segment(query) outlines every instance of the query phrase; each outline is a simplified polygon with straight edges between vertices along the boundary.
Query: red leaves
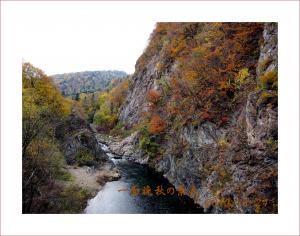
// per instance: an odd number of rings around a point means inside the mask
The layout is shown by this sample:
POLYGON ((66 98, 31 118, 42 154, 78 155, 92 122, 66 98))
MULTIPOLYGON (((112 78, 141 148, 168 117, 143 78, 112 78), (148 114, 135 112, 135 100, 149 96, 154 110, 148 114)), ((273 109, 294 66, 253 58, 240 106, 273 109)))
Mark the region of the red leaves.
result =
POLYGON ((209 112, 205 111, 204 112, 200 112, 200 118, 204 121, 210 121, 212 118, 209 112))
POLYGON ((223 125, 227 123, 229 119, 228 116, 223 116, 222 118, 221 116, 220 125, 223 125))

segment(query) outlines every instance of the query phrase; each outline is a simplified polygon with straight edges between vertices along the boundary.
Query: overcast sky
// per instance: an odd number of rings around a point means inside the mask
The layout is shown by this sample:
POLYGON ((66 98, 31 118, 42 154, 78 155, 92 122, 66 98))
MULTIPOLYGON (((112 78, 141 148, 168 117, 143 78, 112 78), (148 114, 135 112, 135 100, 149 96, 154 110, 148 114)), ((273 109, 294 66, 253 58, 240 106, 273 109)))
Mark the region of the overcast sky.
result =
POLYGON ((18 8, 14 8, 15 14, 20 16, 18 20, 14 21, 20 30, 22 39, 22 54, 23 60, 30 62, 44 71, 49 75, 58 73, 71 72, 90 70, 122 70, 128 73, 133 73, 136 61, 147 45, 149 37, 155 26, 155 22, 141 17, 137 18, 130 16, 126 9, 117 6, 93 3, 93 4, 66 3, 58 5, 49 2, 40 4, 31 4, 27 3, 18 8))

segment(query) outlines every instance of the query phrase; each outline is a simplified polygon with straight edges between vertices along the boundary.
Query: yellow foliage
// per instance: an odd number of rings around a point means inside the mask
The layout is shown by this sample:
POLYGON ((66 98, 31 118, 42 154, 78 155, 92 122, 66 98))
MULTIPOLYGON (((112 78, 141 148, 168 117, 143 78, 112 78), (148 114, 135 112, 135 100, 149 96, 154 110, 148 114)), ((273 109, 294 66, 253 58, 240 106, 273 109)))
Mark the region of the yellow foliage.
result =
POLYGON ((274 199, 260 198, 256 198, 254 204, 255 213, 258 214, 269 212, 268 213, 270 212, 271 209, 271 212, 277 212, 278 206, 278 204, 276 200, 274 199))
POLYGON ((270 100, 271 102, 273 98, 277 98, 277 92, 273 91, 262 91, 257 101, 257 105, 266 104, 270 102, 270 100))
POLYGON ((203 45, 196 47, 192 49, 193 56, 196 57, 200 57, 204 56, 207 52, 207 48, 203 45))
POLYGON ((25 102, 30 99, 32 103, 36 104, 38 108, 48 109, 51 114, 58 116, 68 116, 71 112, 71 102, 63 97, 50 79, 40 70, 36 68, 29 64, 24 64, 23 67, 23 109, 25 109, 29 104, 25 102))
POLYGON ((190 71, 186 71, 184 74, 184 79, 185 79, 190 82, 193 83, 194 83, 198 76, 197 72, 192 70, 188 70, 190 71))
POLYGON ((263 89, 270 90, 277 90, 278 86, 278 77, 277 72, 276 70, 272 70, 264 73, 260 78, 261 85, 263 89))
POLYGON ((218 146, 222 149, 226 148, 229 144, 228 143, 225 137, 221 137, 218 141, 218 146))
POLYGON ((225 198, 223 197, 219 199, 218 198, 217 205, 220 207, 226 210, 230 210, 234 208, 234 201, 230 198, 225 198))
POLYGON ((249 70, 248 72, 248 68, 244 68, 240 70, 239 71, 235 79, 235 82, 238 88, 239 88, 246 83, 247 79, 250 75, 249 70))

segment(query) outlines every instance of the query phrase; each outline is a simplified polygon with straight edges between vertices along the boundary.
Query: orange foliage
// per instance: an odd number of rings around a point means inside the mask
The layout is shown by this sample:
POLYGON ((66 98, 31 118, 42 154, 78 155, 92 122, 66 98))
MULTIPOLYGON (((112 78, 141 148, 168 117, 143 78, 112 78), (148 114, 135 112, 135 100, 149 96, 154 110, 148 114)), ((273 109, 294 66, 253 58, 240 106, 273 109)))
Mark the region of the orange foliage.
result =
POLYGON ((161 93, 152 89, 147 95, 148 101, 152 103, 152 109, 149 109, 150 115, 159 113, 166 120, 170 120, 176 118, 176 122, 182 124, 186 124, 190 122, 196 122, 199 117, 203 120, 209 120, 216 123, 224 124, 228 121, 222 120, 222 116, 228 115, 235 106, 233 103, 239 99, 232 99, 238 96, 244 96, 242 91, 255 88, 255 81, 241 86, 249 86, 237 89, 236 91, 234 82, 239 72, 242 68, 247 68, 249 72, 249 76, 254 76, 259 52, 259 41, 262 35, 263 27, 263 23, 158 23, 150 38, 149 44, 142 56, 138 60, 136 65, 138 70, 144 70, 147 63, 151 63, 151 58, 158 54, 160 59, 156 66, 157 73, 162 76, 168 72, 168 94, 161 93), (176 66, 172 67, 175 61, 176 66), (164 102, 158 104, 160 100, 164 102), (163 95, 165 99, 161 99, 163 95))
POLYGON ((150 121, 149 133, 150 132, 152 134, 158 134, 162 133, 165 129, 166 128, 166 124, 159 115, 155 114, 156 115, 153 115, 150 121))
POLYGON ((160 100, 161 96, 160 92, 156 90, 152 89, 148 91, 147 96, 147 100, 150 102, 155 104, 160 100))
POLYGON ((188 70, 190 71, 186 71, 184 74, 184 79, 191 83, 192 83, 196 80, 198 76, 197 72, 196 72, 192 70, 188 70))
MULTIPOLYGON (((261 23, 201 23, 197 24, 185 23, 169 35, 174 34, 170 38, 170 47, 180 45, 179 50, 176 54, 176 60, 178 65, 170 84, 171 88, 171 95, 170 100, 177 102, 178 109, 181 114, 176 114, 178 118, 185 120, 194 120, 194 112, 197 112, 205 120, 213 120, 219 123, 224 110, 230 111, 227 107, 236 92, 232 83, 240 70, 246 67, 254 74, 259 50, 259 41, 263 26, 261 23), (186 43, 177 44, 178 40, 184 41, 186 43), (203 112, 209 108, 209 115, 203 112)), ((174 115, 174 109, 168 109, 170 116, 174 115)))
POLYGON ((113 111, 116 110, 116 113, 119 108, 120 108, 122 103, 123 103, 126 97, 128 90, 129 85, 129 81, 128 80, 124 80, 116 86, 109 92, 111 103, 111 108, 113 111))

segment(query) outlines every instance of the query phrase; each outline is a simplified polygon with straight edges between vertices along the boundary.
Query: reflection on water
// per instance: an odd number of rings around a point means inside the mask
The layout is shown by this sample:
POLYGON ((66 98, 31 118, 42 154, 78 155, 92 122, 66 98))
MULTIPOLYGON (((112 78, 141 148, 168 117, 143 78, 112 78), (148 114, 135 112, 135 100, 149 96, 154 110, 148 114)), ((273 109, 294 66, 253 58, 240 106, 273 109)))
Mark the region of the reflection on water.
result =
POLYGON ((136 186, 139 190, 148 185, 149 185, 153 193, 157 186, 162 185, 164 190, 171 186, 164 178, 157 173, 152 171, 145 166, 136 163, 121 159, 120 160, 112 159, 120 171, 122 176, 121 180, 106 183, 102 189, 93 199, 89 200, 87 208, 85 209, 85 213, 203 213, 202 209, 193 203, 191 199, 185 196, 179 197, 177 193, 170 195, 157 196, 154 194, 151 196, 145 196, 140 193, 135 197, 131 192, 131 187, 136 186))

